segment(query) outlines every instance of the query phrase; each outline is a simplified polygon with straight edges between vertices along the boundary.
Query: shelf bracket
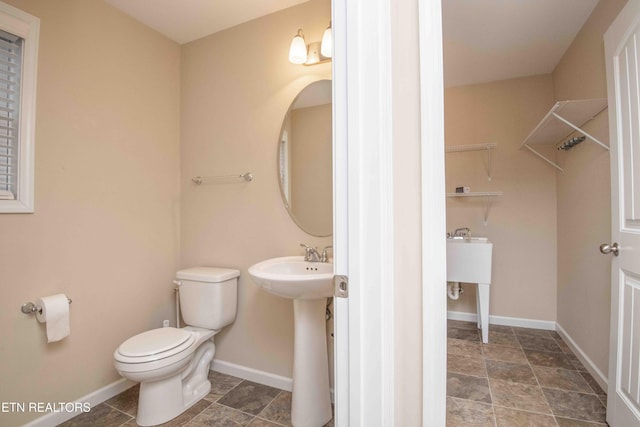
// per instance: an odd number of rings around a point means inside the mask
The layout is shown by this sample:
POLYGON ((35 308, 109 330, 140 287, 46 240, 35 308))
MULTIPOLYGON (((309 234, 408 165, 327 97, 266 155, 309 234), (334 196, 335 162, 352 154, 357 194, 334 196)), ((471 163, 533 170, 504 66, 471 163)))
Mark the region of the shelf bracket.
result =
POLYGON ((487 171, 486 169, 488 181, 492 181, 491 170, 492 162, 491 164, 492 156, 492 147, 488 145, 486 148, 487 154, 487 171))
POLYGON ((564 173, 564 171, 561 167, 551 160, 546 157, 542 154, 537 151, 527 144, 522 145, 529 150, 534 154, 560 171, 564 173))
POLYGON ((491 172, 492 166, 492 149, 496 147, 497 143, 487 143, 483 144, 461 145, 456 145, 450 146, 445 148, 445 152, 449 153, 456 152, 479 151, 485 150, 487 153, 487 157, 486 170, 488 181, 492 180, 491 172))
POLYGON ((489 214, 492 202, 491 197, 487 196, 484 201, 483 206, 483 224, 487 227, 489 214))

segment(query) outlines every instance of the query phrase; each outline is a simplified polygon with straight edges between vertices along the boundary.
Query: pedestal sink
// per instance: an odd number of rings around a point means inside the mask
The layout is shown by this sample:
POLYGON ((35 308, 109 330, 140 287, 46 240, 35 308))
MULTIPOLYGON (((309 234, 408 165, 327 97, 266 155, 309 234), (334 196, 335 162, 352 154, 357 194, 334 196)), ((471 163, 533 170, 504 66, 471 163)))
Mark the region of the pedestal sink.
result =
POLYGON ((326 307, 326 298, 333 296, 333 263, 307 262, 302 255, 269 259, 251 266, 248 271, 255 283, 269 293, 286 298, 293 299, 294 311, 294 356, 291 418, 294 427, 319 427, 327 423, 332 417, 330 395, 325 313, 326 307))

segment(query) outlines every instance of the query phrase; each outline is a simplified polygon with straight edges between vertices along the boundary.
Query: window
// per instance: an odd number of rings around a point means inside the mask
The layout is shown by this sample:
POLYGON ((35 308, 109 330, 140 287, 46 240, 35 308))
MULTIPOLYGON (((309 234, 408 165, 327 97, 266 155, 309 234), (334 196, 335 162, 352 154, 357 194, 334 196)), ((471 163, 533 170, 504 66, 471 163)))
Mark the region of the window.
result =
POLYGON ((4 3, 0 2, 0 213, 29 213, 34 211, 34 140, 35 118, 35 96, 37 57, 39 30, 39 19, 4 3))

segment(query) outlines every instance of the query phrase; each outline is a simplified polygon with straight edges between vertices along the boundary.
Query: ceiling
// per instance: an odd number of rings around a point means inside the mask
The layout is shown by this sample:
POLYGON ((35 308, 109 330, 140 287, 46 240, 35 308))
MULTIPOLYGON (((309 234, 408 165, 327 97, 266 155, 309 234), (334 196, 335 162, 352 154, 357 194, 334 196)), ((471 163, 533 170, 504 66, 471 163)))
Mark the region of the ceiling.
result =
MULTIPOLYGON (((551 73, 599 0, 442 0, 443 6, 444 56, 445 66, 445 86, 455 86, 551 73)), ((105 0, 110 4, 180 44, 186 43, 239 24, 308 1, 304 0, 105 0)))
POLYGON ((108 3, 178 43, 183 44, 277 11, 303 3, 310 0, 104 0, 108 3))
POLYGON ((551 73, 599 0, 443 0, 443 42, 445 73, 445 86, 457 86, 534 75, 551 73))

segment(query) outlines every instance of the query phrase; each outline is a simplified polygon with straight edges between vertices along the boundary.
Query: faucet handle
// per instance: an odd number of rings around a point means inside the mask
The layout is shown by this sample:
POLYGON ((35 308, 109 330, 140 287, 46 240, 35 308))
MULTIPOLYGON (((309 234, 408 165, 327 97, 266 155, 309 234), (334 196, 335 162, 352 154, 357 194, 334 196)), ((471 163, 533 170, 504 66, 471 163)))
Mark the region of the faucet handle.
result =
POLYGON ((316 249, 307 245, 303 243, 300 243, 299 247, 304 247, 305 249, 305 256, 304 260, 307 261, 312 261, 312 255, 315 250, 317 255, 317 253, 316 249))
POLYGON ((322 253, 321 258, 321 262, 328 262, 328 258, 327 249, 329 249, 333 250, 333 246, 331 245, 324 247, 322 253))

